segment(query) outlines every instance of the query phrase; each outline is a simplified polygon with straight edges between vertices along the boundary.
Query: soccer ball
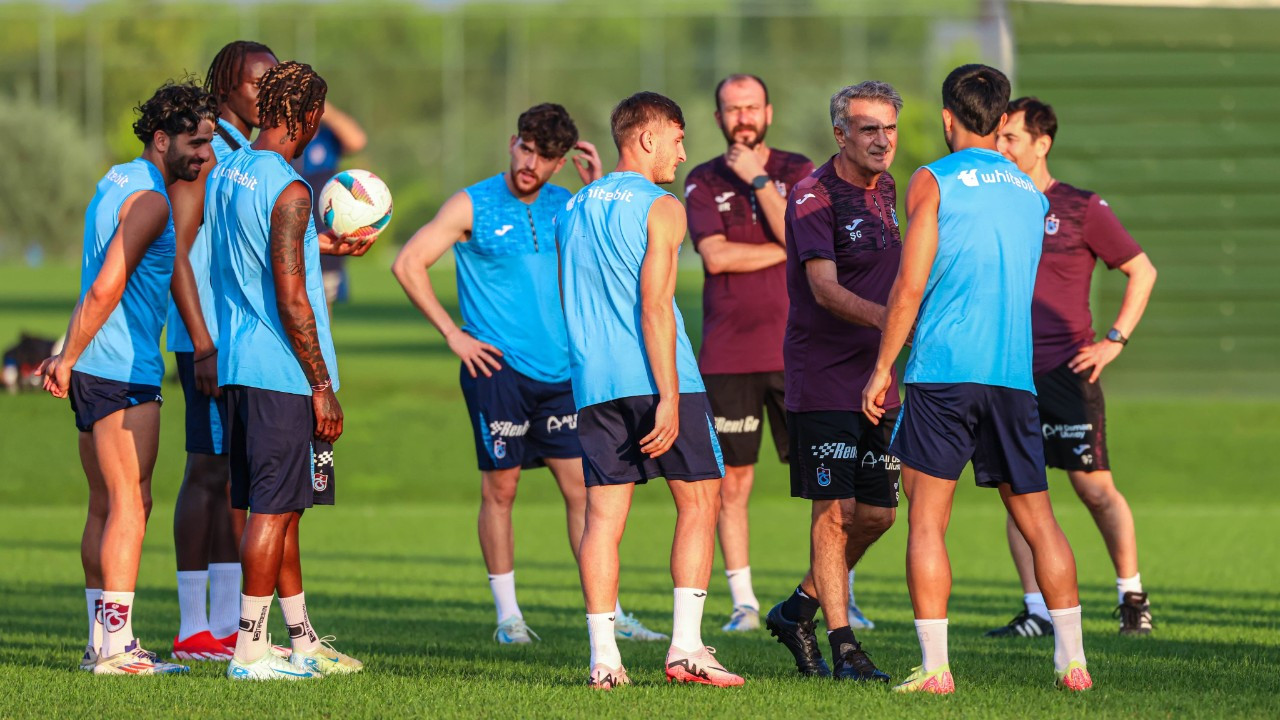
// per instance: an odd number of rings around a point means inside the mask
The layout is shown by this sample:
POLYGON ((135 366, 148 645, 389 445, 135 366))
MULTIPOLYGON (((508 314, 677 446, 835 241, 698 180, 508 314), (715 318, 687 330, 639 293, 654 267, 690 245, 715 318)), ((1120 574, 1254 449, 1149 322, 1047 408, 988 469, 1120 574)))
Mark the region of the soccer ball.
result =
POLYGON ((373 173, 363 170, 348 170, 339 173, 326 183, 320 194, 323 222, 343 240, 371 239, 377 236, 391 219, 393 208, 391 195, 385 183, 373 173))

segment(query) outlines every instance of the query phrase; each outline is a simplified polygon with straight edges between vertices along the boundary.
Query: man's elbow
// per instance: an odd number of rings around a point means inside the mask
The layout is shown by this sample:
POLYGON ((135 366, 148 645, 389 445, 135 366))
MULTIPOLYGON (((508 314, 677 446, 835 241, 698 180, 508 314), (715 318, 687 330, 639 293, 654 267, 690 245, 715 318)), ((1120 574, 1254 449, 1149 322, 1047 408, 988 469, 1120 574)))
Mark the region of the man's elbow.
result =
POLYGON ((408 283, 410 274, 412 270, 412 263, 408 254, 402 251, 397 256, 393 262, 391 268, 392 274, 403 287, 408 283))
POLYGON ((703 260, 704 268, 709 275, 717 275, 722 274, 728 271, 724 258, 718 253, 709 253, 702 256, 703 260))

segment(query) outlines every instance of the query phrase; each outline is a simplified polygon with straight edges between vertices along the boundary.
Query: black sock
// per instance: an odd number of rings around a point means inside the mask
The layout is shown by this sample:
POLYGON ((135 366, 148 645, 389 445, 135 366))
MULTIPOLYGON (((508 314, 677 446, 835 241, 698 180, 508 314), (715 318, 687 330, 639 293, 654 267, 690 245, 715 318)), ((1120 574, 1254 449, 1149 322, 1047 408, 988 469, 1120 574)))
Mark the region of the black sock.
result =
POLYGON ((799 585, 795 590, 782 604, 781 613, 784 619, 794 622, 804 622, 813 620, 820 607, 818 600, 805 594, 799 585))
POLYGON ((828 637, 833 653, 833 657, 839 657, 841 653, 840 650, 843 644, 857 645, 857 641, 851 627, 845 626, 828 632, 828 637))

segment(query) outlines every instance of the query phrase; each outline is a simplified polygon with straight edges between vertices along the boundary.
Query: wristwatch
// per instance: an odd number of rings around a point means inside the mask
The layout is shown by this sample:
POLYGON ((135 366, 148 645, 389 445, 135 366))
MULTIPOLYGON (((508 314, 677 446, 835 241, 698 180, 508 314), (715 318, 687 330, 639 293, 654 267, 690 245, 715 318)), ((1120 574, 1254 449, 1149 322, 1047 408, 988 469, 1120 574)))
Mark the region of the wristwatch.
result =
POLYGON ((754 189, 757 190, 764 188, 769 182, 769 177, 765 174, 760 174, 752 179, 751 184, 754 189))
POLYGON ((1113 328, 1105 335, 1106 340, 1118 343, 1122 345, 1127 345, 1129 339, 1124 336, 1118 329, 1113 328))

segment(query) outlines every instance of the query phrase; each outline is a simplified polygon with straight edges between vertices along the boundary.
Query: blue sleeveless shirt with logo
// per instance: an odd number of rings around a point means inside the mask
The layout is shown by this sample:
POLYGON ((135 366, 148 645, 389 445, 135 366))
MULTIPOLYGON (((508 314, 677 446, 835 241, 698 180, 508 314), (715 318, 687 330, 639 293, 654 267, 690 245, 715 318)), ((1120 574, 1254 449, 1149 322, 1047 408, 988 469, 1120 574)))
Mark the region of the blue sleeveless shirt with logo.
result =
MULTIPOLYGON (((164 230, 150 245, 128 280, 121 300, 75 364, 76 371, 106 379, 135 384, 159 386, 164 374, 164 362, 160 346, 175 252, 175 236, 171 211, 164 230)), ((131 195, 143 191, 157 192, 169 200, 161 172, 148 161, 140 157, 131 162, 112 167, 98 184, 96 194, 86 210, 80 296, 82 301, 101 270, 108 247, 118 228, 120 208, 131 195)))
POLYGON ((549 184, 543 186, 534 202, 526 203, 512 194, 502 173, 465 188, 472 205, 472 230, 469 240, 454 244, 459 305, 464 322, 462 329, 474 337, 503 351, 502 363, 535 380, 552 384, 569 380, 568 348, 558 286, 554 219, 571 195, 566 189, 549 184))
MULTIPOLYGON (((580 190, 568 203, 557 219, 557 241, 560 247, 564 305, 574 397, 578 409, 619 398, 658 394, 641 329, 640 273, 647 249, 649 209, 657 199, 671 194, 635 172, 613 172, 580 190)), ((704 386, 680 311, 673 298, 672 304, 676 323, 676 359, 680 394, 704 392, 704 386)))
MULTIPOLYGON (((239 385, 299 395, 311 395, 312 391, 280 319, 270 254, 270 217, 278 197, 292 182, 305 182, 280 154, 245 147, 219 163, 210 174, 206 191, 204 223, 210 230, 209 238, 213 256, 213 286, 220 336, 218 371, 221 385, 239 385)), ((306 292, 314 317, 322 354, 335 391, 340 385, 321 272, 318 240, 313 218, 308 214, 303 250, 306 292)))
POLYGON ((938 249, 930 271, 904 379, 906 383, 975 383, 1035 392, 1032 371, 1031 307, 1033 290, 1043 242, 1044 218, 1049 203, 1027 175, 994 150, 967 148, 925 166, 939 184, 938 249))

